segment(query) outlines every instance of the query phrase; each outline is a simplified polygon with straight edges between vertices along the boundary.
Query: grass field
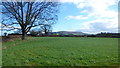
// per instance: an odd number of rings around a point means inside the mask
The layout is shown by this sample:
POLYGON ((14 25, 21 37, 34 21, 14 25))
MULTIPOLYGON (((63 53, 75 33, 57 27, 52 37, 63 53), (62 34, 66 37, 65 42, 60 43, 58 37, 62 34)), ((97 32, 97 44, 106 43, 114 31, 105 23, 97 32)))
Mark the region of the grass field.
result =
POLYGON ((34 37, 30 38, 26 39, 28 40, 22 41, 19 39, 15 41, 11 41, 3 43, 3 47, 2 45, 3 51, 3 57, 2 55, 3 61, 3 66, 105 66, 118 65, 118 39, 116 38, 97 38, 73 37, 34 37))

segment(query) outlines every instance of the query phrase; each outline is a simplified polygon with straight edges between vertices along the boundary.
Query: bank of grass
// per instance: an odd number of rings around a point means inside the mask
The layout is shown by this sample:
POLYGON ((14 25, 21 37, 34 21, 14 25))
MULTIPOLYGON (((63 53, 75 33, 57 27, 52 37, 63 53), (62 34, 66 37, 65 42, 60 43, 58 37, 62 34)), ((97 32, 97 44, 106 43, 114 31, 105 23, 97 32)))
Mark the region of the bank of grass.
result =
POLYGON ((19 39, 15 41, 4 42, 3 45, 3 57, 2 55, 3 61, 3 66, 111 66, 118 65, 118 39, 116 38, 97 38, 73 37, 31 37, 26 40, 22 41, 19 39))

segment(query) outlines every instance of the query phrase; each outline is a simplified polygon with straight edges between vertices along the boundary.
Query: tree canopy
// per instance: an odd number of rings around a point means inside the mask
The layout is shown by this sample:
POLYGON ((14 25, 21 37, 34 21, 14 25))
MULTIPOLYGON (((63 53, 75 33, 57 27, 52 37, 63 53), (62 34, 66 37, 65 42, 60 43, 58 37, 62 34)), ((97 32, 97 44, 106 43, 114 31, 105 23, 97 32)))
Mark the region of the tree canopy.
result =
POLYGON ((30 30, 32 27, 36 27, 42 25, 47 25, 45 24, 50 25, 56 23, 58 19, 58 14, 57 16, 58 8, 58 2, 34 2, 30 1, 32 2, 26 2, 23 1, 19 2, 2 2, 2 15, 3 13, 2 22, 2 26, 3 30, 8 30, 6 31, 17 29, 21 29, 22 33, 22 40, 24 40, 26 35, 30 30))

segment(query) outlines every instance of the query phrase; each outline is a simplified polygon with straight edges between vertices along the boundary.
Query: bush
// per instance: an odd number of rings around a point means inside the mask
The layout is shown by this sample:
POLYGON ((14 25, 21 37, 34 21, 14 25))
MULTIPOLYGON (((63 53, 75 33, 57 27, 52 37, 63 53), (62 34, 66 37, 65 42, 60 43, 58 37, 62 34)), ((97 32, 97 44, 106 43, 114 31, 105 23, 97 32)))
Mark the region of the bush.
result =
POLYGON ((39 33, 33 30, 31 31, 30 32, 31 36, 37 36, 38 34, 39 33))

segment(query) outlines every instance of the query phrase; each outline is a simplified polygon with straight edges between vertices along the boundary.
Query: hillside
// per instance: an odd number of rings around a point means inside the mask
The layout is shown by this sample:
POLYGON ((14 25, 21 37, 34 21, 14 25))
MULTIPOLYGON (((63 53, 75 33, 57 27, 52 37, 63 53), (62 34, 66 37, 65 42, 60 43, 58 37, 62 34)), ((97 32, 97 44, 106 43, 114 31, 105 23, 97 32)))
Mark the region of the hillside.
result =
POLYGON ((52 34, 65 35, 88 35, 88 34, 81 32, 69 31, 61 31, 57 32, 52 32, 52 34))

